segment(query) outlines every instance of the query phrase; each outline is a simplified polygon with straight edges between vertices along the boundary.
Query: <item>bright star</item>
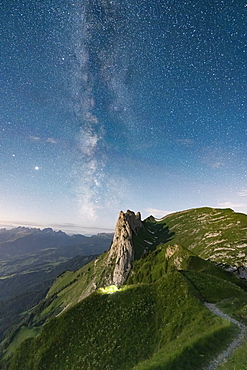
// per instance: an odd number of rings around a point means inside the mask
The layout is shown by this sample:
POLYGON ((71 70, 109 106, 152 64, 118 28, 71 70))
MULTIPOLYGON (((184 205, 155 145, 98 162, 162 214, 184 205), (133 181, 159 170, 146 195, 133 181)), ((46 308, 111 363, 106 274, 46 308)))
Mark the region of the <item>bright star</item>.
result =
POLYGON ((37 166, 35 166, 35 170, 39 170, 39 167, 37 166))

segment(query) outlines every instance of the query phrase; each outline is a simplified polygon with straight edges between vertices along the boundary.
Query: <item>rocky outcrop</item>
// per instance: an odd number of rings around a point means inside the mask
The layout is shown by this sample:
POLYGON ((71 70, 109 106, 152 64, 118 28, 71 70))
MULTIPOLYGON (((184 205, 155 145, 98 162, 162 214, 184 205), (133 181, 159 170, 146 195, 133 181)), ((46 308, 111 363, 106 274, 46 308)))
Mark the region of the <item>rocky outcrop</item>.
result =
POLYGON ((126 213, 121 211, 116 225, 115 232, 112 245, 109 252, 108 259, 108 264, 113 265, 114 267, 112 278, 112 284, 119 286, 123 284, 126 280, 128 276, 131 269, 131 265, 134 259, 134 254, 132 238, 133 233, 137 233, 139 229, 143 227, 140 212, 136 214, 128 209, 126 213))
POLYGON ((234 273, 239 279, 243 279, 247 280, 247 267, 243 266, 239 266, 234 272, 234 273))
POLYGON ((216 263, 217 266, 219 266, 228 272, 230 272, 234 274, 237 278, 247 280, 247 267, 245 266, 241 266, 235 267, 227 265, 220 263, 216 263))

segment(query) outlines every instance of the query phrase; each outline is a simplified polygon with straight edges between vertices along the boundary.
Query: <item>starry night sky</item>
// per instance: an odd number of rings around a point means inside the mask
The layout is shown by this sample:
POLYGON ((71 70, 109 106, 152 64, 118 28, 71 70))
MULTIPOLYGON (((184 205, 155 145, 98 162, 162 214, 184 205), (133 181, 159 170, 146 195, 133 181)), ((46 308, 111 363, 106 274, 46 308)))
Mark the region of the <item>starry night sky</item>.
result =
POLYGON ((0 193, 0 225, 24 225, 60 228, 65 231, 87 233, 113 229, 120 210, 130 209, 141 212, 144 218, 151 214, 159 218, 170 212, 202 206, 232 208, 236 211, 247 213, 247 124, 246 109, 247 71, 246 24, 247 8, 246 1, 218 0, 201 1, 149 0, 75 0, 2 0, 1 5, 1 52, 0 193))

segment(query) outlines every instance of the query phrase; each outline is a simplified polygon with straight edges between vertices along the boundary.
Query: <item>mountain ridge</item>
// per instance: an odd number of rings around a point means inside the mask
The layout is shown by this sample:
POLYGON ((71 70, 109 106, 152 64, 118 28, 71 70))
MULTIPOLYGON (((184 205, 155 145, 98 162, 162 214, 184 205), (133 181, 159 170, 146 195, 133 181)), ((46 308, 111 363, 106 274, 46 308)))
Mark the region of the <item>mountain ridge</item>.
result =
POLYGON ((216 209, 208 207, 202 207, 171 214, 165 216, 157 221, 158 224, 164 224, 168 227, 170 231, 174 233, 171 243, 176 243, 184 245, 185 247, 195 251, 195 253, 206 259, 210 259, 214 261, 236 266, 247 266, 247 215, 241 213, 237 213, 228 208, 224 209, 216 209))
MULTIPOLYGON (((204 303, 213 303, 239 321, 247 323, 247 282, 243 279, 237 279, 233 273, 222 268, 226 261, 233 262, 232 266, 245 266, 247 248, 237 246, 245 244, 247 215, 235 213, 231 210, 215 209, 204 207, 166 216, 158 220, 151 216, 141 222, 140 215, 130 211, 120 213, 110 249, 75 272, 65 272, 59 276, 49 290, 45 299, 31 311, 11 341, 16 344, 22 335, 33 336, 36 329, 41 333, 35 338, 24 341, 7 363, 6 369, 42 369, 43 363, 50 369, 69 369, 72 363, 74 369, 159 369, 181 369, 181 362, 184 370, 200 369, 231 341, 238 329, 228 322, 216 317, 206 309, 204 303), (224 250, 224 254, 216 254, 219 243, 224 250), (226 240, 225 245, 221 244, 223 235, 226 240), (58 341, 63 351, 59 351, 58 341)), ((4 346, 5 360, 14 353, 4 346)))
POLYGON ((8 230, 4 229, 0 229, 0 258, 10 258, 14 255, 15 256, 19 256, 24 254, 37 252, 44 249, 53 248, 61 248, 66 246, 70 246, 90 243, 90 240, 96 239, 97 237, 102 239, 105 237, 109 239, 113 235, 104 233, 95 235, 90 237, 79 234, 75 234, 71 236, 60 230, 55 232, 52 228, 44 228, 46 229, 33 228, 19 227, 8 230))

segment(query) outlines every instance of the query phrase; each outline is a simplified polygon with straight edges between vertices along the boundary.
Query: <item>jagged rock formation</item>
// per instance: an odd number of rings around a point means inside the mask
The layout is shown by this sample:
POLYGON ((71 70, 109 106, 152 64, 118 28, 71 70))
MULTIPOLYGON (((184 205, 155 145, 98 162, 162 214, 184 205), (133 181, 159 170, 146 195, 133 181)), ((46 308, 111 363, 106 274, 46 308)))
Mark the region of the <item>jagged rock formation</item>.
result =
MULTIPOLYGON (((126 214, 121 210, 116 226, 113 241, 111 246, 107 253, 101 258, 95 260, 90 268, 92 272, 92 275, 90 281, 86 281, 81 288, 81 292, 78 297, 74 295, 74 302, 80 302, 92 293, 99 288, 106 287, 113 285, 120 286, 125 282, 129 275, 131 269, 131 265, 134 259, 134 252, 132 239, 133 233, 137 233, 143 226, 140 212, 137 213, 127 210, 126 214)), ((72 303, 70 299, 64 306, 62 312, 70 307, 72 303)))
POLYGON ((114 265, 114 269, 112 277, 112 283, 118 286, 123 284, 126 280, 129 274, 131 268, 131 264, 134 259, 134 253, 132 239, 132 234, 135 233, 136 234, 139 229, 143 227, 140 212, 136 214, 128 209, 126 213, 121 211, 116 225, 114 237, 112 245, 110 249, 108 259, 108 263, 114 265))

